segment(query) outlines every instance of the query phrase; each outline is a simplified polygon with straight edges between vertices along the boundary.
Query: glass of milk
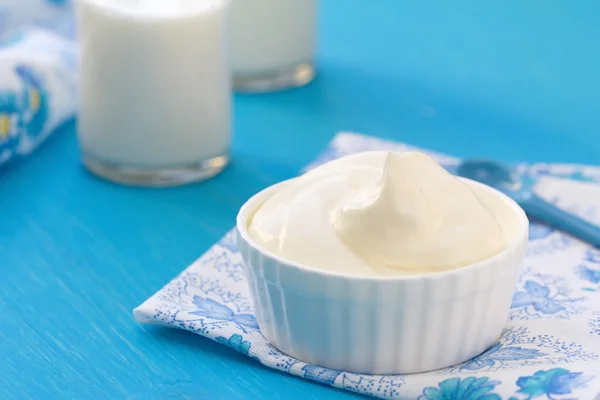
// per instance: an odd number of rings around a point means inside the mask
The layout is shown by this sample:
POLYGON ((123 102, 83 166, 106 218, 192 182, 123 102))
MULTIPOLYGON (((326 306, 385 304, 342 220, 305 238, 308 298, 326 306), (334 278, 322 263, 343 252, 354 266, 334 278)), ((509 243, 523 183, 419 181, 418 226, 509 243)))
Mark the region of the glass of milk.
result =
POLYGON ((169 186, 202 180, 217 174, 227 165, 230 144, 231 82, 226 40, 229 0, 78 0, 77 7, 80 50, 80 114, 78 120, 78 132, 83 164, 95 174, 116 182, 146 186, 169 186))
POLYGON ((230 46, 234 89, 241 91, 270 91, 305 85, 315 77, 314 57, 315 59, 317 0, 232 0, 230 46))

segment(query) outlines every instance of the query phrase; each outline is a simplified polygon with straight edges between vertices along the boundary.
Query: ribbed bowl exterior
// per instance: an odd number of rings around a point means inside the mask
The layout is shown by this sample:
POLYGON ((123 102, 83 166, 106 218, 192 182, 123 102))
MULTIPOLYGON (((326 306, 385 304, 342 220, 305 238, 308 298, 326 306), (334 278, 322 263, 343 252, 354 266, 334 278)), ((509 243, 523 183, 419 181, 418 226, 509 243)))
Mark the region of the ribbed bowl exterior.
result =
POLYGON ((499 254, 475 265, 451 271, 417 277, 395 278, 375 278, 338 275, 289 263, 263 251, 250 240, 246 228, 247 221, 242 208, 238 221, 238 245, 244 262, 256 317, 262 333, 268 341, 283 352, 302 361, 334 369, 361 373, 382 374, 404 374, 430 371, 461 363, 474 357, 486 350, 499 338, 506 323, 521 264, 525 254, 527 242, 527 227, 516 244, 499 254))

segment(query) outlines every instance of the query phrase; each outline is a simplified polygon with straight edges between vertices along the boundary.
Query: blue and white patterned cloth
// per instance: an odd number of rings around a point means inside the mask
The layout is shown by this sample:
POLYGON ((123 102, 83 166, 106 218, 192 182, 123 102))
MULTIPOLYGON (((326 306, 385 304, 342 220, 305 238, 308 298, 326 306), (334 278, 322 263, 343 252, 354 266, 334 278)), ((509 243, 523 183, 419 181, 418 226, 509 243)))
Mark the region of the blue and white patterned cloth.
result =
POLYGON ((0 0, 0 37, 6 33, 26 27, 31 28, 33 27, 47 29, 73 39, 75 31, 74 29, 75 25, 73 13, 73 0, 0 0))
POLYGON ((0 0, 0 166, 17 157, 29 154, 36 148, 59 126, 75 114, 77 93, 76 86, 76 64, 77 60, 76 45, 74 41, 74 24, 70 1, 66 0, 0 0))
MULTIPOLYGON (((241 258, 237 250, 233 230, 180 275, 136 309, 134 313, 138 321, 188 330, 221 343, 267 366, 321 383, 377 397, 428 400, 572 399, 591 400, 600 393, 600 251, 563 233, 536 222, 532 222, 528 252, 514 296, 509 321, 501 339, 483 354, 463 364, 427 373, 402 376, 380 376, 350 373, 307 364, 283 354, 267 342, 261 334, 253 314, 241 258)), ((535 189, 540 195, 567 209, 600 224, 600 167, 575 165, 542 164, 522 165, 517 166, 520 173, 539 180, 535 189)), ((355 134, 340 134, 310 168, 337 157, 365 150, 409 150, 413 147, 355 134)), ((431 154, 444 165, 450 167, 459 160, 438 154, 431 154)))

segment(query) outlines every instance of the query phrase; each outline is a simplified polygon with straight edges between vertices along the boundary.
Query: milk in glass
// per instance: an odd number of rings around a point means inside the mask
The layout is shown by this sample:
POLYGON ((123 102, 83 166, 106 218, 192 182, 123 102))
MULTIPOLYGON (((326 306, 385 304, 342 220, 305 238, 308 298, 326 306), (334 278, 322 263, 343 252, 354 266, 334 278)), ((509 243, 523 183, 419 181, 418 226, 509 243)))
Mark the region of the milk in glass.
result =
POLYGON ((219 172, 227 164, 230 139, 231 85, 226 43, 229 0, 79 0, 78 7, 80 62, 81 109, 78 121, 78 133, 84 165, 97 174, 118 182, 153 186, 172 185, 203 179, 219 172))
POLYGON ((265 91, 303 85, 311 81, 315 75, 314 66, 316 35, 317 0, 232 0, 231 21, 231 58, 235 90, 265 91))

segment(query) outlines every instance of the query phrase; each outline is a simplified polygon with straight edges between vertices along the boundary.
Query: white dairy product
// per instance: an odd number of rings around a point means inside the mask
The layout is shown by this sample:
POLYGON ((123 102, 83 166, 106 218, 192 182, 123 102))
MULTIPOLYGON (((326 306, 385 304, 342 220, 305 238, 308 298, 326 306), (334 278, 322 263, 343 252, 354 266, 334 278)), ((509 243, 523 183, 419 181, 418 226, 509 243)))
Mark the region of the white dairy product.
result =
POLYGON ((259 74, 293 67, 299 63, 312 62, 315 54, 316 30, 316 12, 317 4, 316 0, 232 0, 231 21, 231 34, 230 39, 232 68, 234 75, 246 75, 259 74))
POLYGON ((400 153, 368 152, 350 156, 325 164, 287 183, 256 211, 248 229, 252 238, 266 249, 290 261, 326 270, 359 275, 411 275, 459 268, 488 258, 504 250, 514 234, 516 226, 508 205, 498 195, 474 183, 455 177, 447 172, 428 156, 415 152, 400 153))
POLYGON ((81 101, 78 132, 83 152, 104 162, 118 165, 154 168, 179 166, 198 162, 226 154, 230 143, 231 85, 226 43, 229 0, 79 0, 78 5, 80 56, 81 101))

